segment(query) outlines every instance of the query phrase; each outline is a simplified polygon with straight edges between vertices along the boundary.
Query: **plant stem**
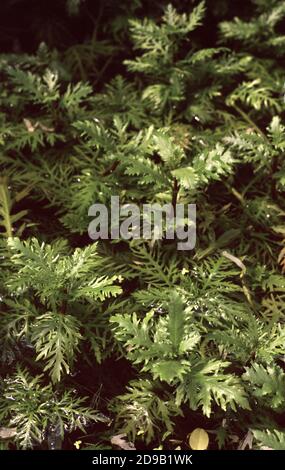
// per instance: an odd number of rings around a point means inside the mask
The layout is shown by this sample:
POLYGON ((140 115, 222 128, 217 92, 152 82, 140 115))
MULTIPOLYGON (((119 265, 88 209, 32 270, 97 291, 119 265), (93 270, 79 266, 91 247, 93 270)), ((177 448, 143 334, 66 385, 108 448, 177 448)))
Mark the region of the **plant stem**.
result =
POLYGON ((249 125, 253 128, 268 142, 267 136, 265 134, 254 121, 250 118, 248 114, 243 111, 238 105, 234 104, 233 105, 234 109, 238 112, 249 125))
POLYGON ((176 215, 176 207, 178 196, 179 191, 180 187, 176 178, 174 178, 173 186, 172 191, 172 204, 174 211, 174 215, 176 215))
POLYGON ((2 215, 3 219, 3 224, 5 228, 7 238, 12 237, 12 227, 10 215, 11 203, 9 195, 9 192, 6 180, 2 179, 1 181, 0 179, 0 214, 2 215))

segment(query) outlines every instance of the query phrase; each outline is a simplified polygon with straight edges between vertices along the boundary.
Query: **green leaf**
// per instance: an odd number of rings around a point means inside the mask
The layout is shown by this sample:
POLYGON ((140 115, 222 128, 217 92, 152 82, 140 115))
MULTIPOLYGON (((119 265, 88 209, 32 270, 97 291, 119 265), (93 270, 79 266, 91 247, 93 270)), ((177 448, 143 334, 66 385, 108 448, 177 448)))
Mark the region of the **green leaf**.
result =
POLYGON ((183 376, 187 371, 189 364, 188 362, 183 360, 178 362, 179 361, 173 361, 170 360, 166 361, 159 361, 153 364, 151 368, 153 375, 154 379, 157 378, 170 384, 176 379, 182 380, 183 376))
POLYGON ((260 430, 252 429, 253 434, 258 443, 273 450, 285 450, 285 433, 277 430, 275 429, 260 430))
POLYGON ((178 294, 173 293, 170 300, 168 308, 168 328, 170 339, 172 343, 174 351, 178 352, 181 343, 184 335, 184 326, 185 322, 184 313, 184 307, 183 303, 178 294))
POLYGON ((184 188, 187 189, 193 190, 196 186, 198 181, 198 177, 196 173, 194 168, 190 167, 183 167, 185 168, 181 168, 174 170, 172 170, 171 174, 175 177, 184 188))

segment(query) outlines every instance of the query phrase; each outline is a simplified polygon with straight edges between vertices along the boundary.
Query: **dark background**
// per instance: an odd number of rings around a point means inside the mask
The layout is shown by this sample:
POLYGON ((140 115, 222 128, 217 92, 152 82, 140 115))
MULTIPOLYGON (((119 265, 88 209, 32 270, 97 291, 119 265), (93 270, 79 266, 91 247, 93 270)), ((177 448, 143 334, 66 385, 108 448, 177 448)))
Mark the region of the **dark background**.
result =
MULTIPOLYGON (((145 16, 160 17, 166 5, 170 3, 180 11, 190 12, 199 1, 191 0, 155 0, 82 0, 78 11, 72 11, 71 4, 72 0, 0 0, 0 53, 11 52, 32 52, 36 51, 40 43, 44 42, 51 48, 62 50, 75 44, 90 40, 95 29, 99 40, 111 38, 119 44, 126 39, 127 19, 135 15, 136 17, 145 16)), ((251 13, 253 5, 250 1, 206 0, 207 14, 203 29, 199 29, 200 38, 211 46, 216 38, 217 30, 217 20, 230 19, 236 15, 245 18, 251 13)))

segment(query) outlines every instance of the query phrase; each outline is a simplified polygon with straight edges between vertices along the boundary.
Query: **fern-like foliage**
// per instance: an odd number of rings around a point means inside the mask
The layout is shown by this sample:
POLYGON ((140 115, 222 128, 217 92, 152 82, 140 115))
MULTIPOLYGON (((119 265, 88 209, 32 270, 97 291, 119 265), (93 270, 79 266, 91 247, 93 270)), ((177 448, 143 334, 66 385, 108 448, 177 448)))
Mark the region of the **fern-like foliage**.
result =
POLYGON ((177 407, 169 393, 164 393, 163 399, 160 397, 152 382, 147 379, 131 381, 126 392, 123 396, 118 396, 112 407, 116 414, 116 427, 121 431, 130 434, 134 440, 140 436, 148 443, 152 440, 157 433, 157 429, 162 425, 166 429, 165 434, 161 436, 162 442, 173 430, 174 426, 173 417, 182 414, 181 410, 177 407))
MULTIPOLYGON (((11 316, 2 319, 3 331, 3 337, 12 341, 18 338, 26 338, 35 349, 36 360, 44 363, 44 370, 49 371, 53 382, 59 382, 64 373, 69 374, 76 354, 83 339, 81 332, 85 321, 81 316, 81 312, 84 305, 88 312, 90 303, 97 303, 97 308, 105 299, 120 294, 121 288, 114 283, 121 278, 117 276, 109 277, 100 275, 102 272, 102 262, 96 253, 96 245, 91 245, 84 250, 77 249, 69 256, 66 243, 59 241, 52 245, 40 244, 36 238, 30 241, 22 242, 17 238, 9 238, 10 259, 14 271, 7 282, 8 293, 17 300, 7 300, 6 305, 11 311, 11 316), (89 277, 90 272, 97 269, 101 273, 97 276, 89 277), (18 307, 25 301, 24 314, 23 309, 18 307)), ((96 329, 88 336, 95 349, 97 333, 96 329)), ((97 357, 99 357, 100 346, 97 344, 97 357)))
POLYGON ((269 450, 267 449, 274 450, 284 450, 285 448, 285 433, 281 431, 275 430, 263 430, 265 431, 257 430, 253 430, 253 434, 258 444, 259 448, 269 450))
POLYGON ((0 59, 0 325, 2 394, 0 398, 0 425, 17 427, 16 448, 46 448, 50 429, 60 429, 61 436, 81 425, 95 414, 81 402, 80 394, 88 392, 111 417, 109 429, 90 428, 90 445, 110 447, 110 435, 120 431, 150 448, 188 442, 189 423, 208 423, 211 448, 216 446, 214 435, 220 448, 253 447, 283 448, 283 436, 280 424, 284 410, 285 299, 284 198, 285 175, 284 72, 282 65, 285 43, 282 28, 285 16, 284 2, 277 0, 252 0, 243 5, 233 2, 149 2, 144 14, 141 1, 65 1, 42 12, 35 2, 8 0, 3 3, 3 23, 27 5, 30 30, 1 28, 0 39, 0 59), (193 251, 177 251, 177 240, 168 239, 164 223, 162 236, 146 240, 101 240, 95 245, 88 237, 89 207, 97 202, 109 207, 113 195, 120 196, 120 204, 135 204, 142 209, 145 204, 197 204, 197 242, 193 251), (32 53, 23 53, 30 37, 32 53))
POLYGON ((0 410, 1 422, 6 422, 17 429, 16 440, 21 448, 25 449, 30 448, 41 443, 44 439, 44 434, 47 430, 49 426, 58 425, 62 439, 66 429, 73 430, 79 428, 82 432, 89 421, 100 420, 99 414, 84 404, 85 400, 82 398, 72 397, 70 391, 66 391, 61 394, 55 394, 50 385, 44 385, 43 376, 39 376, 31 377, 27 370, 18 369, 16 373, 5 380, 2 386, 2 390, 0 402, 0 410))
POLYGON ((118 324, 115 333, 118 339, 126 345, 130 359, 135 363, 144 362, 143 370, 151 373, 154 378, 176 386, 176 399, 178 405, 188 400, 191 408, 196 410, 200 405, 208 417, 212 409, 211 403, 213 398, 220 407, 226 410, 227 404, 234 409, 237 404, 245 408, 249 408, 248 400, 240 379, 222 372, 230 363, 219 361, 203 361, 196 358, 199 353, 199 344, 201 340, 201 336, 195 322, 191 319, 192 315, 191 308, 185 309, 179 296, 174 292, 170 298, 168 305, 168 314, 166 318, 161 315, 155 322, 155 310, 150 311, 140 323, 135 313, 132 318, 120 315, 111 318, 111 322, 118 324))

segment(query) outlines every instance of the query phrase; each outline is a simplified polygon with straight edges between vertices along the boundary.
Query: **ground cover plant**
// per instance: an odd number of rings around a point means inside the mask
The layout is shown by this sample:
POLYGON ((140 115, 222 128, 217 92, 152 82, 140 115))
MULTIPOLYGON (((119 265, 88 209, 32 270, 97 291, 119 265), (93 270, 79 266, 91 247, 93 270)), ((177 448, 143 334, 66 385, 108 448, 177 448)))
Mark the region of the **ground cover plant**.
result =
POLYGON ((276 0, 253 0, 245 2, 212 1, 76 0, 47 1, 8 0, 1 2, 0 63, 0 353, 0 444, 2 449, 108 449, 133 445, 139 449, 189 449, 189 435, 198 427, 207 433, 209 449, 285 449, 285 278, 285 165, 284 2, 276 0), (197 242, 194 250, 177 250, 177 240, 94 240, 88 236, 89 208, 94 202, 108 205, 115 194, 125 204, 197 204, 197 242))

